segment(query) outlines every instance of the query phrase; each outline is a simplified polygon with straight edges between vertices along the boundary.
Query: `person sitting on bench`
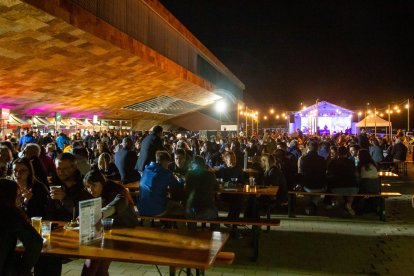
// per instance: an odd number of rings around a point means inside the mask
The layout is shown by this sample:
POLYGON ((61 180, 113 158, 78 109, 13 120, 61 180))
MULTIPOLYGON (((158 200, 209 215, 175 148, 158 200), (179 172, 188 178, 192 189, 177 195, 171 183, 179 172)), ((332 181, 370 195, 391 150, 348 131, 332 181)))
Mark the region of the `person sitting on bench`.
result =
MULTIPOLYGON (((185 190, 186 198, 185 217, 191 219, 207 219, 205 220, 216 219, 218 216, 218 210, 215 205, 215 195, 218 189, 218 185, 214 173, 209 171, 202 156, 195 156, 191 163, 191 170, 186 175, 186 185, 185 190)), ((211 225, 211 231, 219 231, 219 225, 211 225)), ((189 229, 195 229, 195 223, 189 223, 189 229)))
MULTIPOLYGON (((326 174, 326 160, 317 154, 318 146, 317 141, 310 141, 308 149, 308 153, 300 159, 299 164, 300 171, 299 172, 302 176, 302 180, 304 191, 309 192, 324 192, 326 187, 325 188, 326 174)), ((321 196, 310 196, 310 202, 305 211, 307 215, 315 214, 318 201, 321 196)))
POLYGON ((344 196, 345 204, 345 210, 351 215, 356 215, 352 207, 353 197, 349 196, 357 193, 359 189, 357 186, 356 175, 356 171, 355 166, 353 161, 347 158, 348 151, 346 147, 340 146, 337 151, 338 155, 338 158, 331 161, 327 169, 327 178, 328 188, 332 193, 339 194, 344 196))
POLYGON ((149 216, 166 216, 183 215, 183 209, 179 202, 179 194, 183 193, 183 185, 179 183, 170 170, 167 169, 171 159, 169 153, 165 151, 156 151, 156 163, 152 162, 145 167, 142 178, 140 182, 140 191, 137 202, 139 213, 140 215, 149 216), (167 197, 168 191, 170 191, 171 197, 170 201, 167 197))

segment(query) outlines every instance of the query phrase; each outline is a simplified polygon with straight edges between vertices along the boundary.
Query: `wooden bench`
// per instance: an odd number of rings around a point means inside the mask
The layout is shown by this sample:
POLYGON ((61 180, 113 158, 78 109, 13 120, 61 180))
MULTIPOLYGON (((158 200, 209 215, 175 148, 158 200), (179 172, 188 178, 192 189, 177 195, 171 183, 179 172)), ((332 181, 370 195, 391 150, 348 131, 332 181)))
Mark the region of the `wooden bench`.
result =
MULTIPOLYGON (((288 217, 295 217, 296 202, 296 198, 298 195, 303 196, 332 196, 337 197, 343 195, 333 193, 321 192, 315 192, 295 191, 288 191, 288 217)), ((403 195, 397 192, 382 192, 379 194, 354 194, 349 196, 356 197, 376 197, 380 198, 379 211, 379 219, 384 222, 386 218, 385 205, 385 198, 392 197, 398 197, 403 195)))
POLYGON ((244 218, 237 218, 233 219, 225 217, 219 217, 215 219, 210 220, 202 219, 189 219, 182 217, 165 217, 143 216, 139 215, 138 217, 142 222, 143 220, 158 221, 180 222, 187 223, 197 223, 220 224, 226 224, 235 226, 240 225, 252 225, 252 235, 253 255, 252 260, 256 261, 259 255, 259 245, 260 231, 260 227, 265 226, 280 226, 280 220, 278 219, 256 218, 258 219, 244 218))

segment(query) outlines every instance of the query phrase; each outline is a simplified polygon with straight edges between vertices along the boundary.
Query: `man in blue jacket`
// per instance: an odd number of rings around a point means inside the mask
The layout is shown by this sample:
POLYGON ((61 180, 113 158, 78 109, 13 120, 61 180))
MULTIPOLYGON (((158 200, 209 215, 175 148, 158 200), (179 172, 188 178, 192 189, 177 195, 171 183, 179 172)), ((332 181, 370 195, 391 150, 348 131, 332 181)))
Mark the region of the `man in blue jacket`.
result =
POLYGON ((140 192, 138 198, 138 208, 140 215, 147 216, 160 216, 179 215, 184 213, 184 211, 180 204, 176 201, 171 200, 167 198, 168 192, 170 192, 172 198, 177 197, 179 193, 183 192, 183 185, 179 183, 170 170, 168 170, 168 165, 171 159, 167 151, 156 151, 156 162, 151 162, 145 169, 140 184, 140 192))

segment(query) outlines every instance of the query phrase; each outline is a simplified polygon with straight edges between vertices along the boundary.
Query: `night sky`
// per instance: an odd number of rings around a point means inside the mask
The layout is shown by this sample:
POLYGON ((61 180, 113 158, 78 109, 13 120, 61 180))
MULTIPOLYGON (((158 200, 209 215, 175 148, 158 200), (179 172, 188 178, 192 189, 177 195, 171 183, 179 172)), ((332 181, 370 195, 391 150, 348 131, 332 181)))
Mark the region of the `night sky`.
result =
POLYGON ((401 102, 414 95, 414 1, 302 1, 186 0, 160 0, 164 5, 246 85, 245 100, 249 105, 266 110, 270 105, 291 110, 298 110, 300 101, 310 106, 318 98, 356 110, 368 102, 381 108, 390 102, 401 102))

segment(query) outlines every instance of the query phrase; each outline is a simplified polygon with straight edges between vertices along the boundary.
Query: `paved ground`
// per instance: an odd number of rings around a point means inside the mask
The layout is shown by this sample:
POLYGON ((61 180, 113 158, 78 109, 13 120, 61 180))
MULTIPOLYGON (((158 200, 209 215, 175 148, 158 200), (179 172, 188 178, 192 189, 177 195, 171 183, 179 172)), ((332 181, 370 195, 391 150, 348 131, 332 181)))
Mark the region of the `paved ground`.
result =
MULTIPOLYGON (((327 218, 327 212, 323 210, 319 211, 319 216, 311 217, 300 215, 295 219, 288 219, 284 216, 276 215, 282 219, 281 227, 272 228, 271 233, 261 233, 259 260, 255 263, 249 261, 251 251, 249 246, 250 240, 246 230, 242 239, 230 240, 224 249, 236 252, 236 262, 230 266, 215 267, 206 271, 206 275, 341 275, 414 275, 414 256, 412 252, 414 248, 414 210, 411 206, 411 196, 414 192, 414 165, 410 164, 408 176, 388 181, 383 181, 391 184, 387 189, 403 193, 404 197, 386 200, 387 222, 380 222, 375 215, 358 216, 351 218, 343 213, 340 207, 330 212, 334 215, 327 218)), ((110 275, 159 275, 155 266, 120 263, 112 263, 110 269, 110 275)), ((79 276, 82 266, 82 260, 75 260, 64 265, 64 275, 71 276, 79 276)), ((167 267, 161 267, 162 274, 168 274, 167 267)))

